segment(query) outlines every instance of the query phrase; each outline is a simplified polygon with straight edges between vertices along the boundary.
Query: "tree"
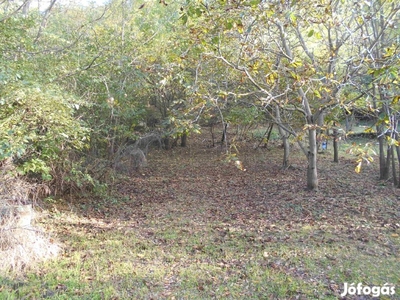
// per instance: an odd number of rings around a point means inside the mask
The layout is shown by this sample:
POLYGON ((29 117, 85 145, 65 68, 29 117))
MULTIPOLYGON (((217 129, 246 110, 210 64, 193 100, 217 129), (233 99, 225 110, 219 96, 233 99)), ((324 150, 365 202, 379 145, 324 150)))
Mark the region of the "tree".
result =
MULTIPOLYGON (((347 107, 356 99, 347 99, 341 95, 346 87, 350 87, 358 74, 349 64, 359 55, 355 50, 364 28, 357 17, 357 10, 351 1, 318 1, 318 3, 306 1, 269 1, 265 2, 252 1, 240 3, 210 2, 200 4, 193 1, 182 16, 201 45, 215 57, 233 69, 244 74, 255 89, 264 107, 273 106, 283 111, 298 111, 304 115, 304 128, 307 134, 308 148, 306 154, 308 162, 307 175, 307 187, 311 190, 318 189, 317 162, 317 137, 323 130, 326 116, 336 107, 347 107)), ((293 131, 278 120, 278 124, 281 129, 281 135, 285 140, 284 130, 293 135, 293 131)), ((385 22, 390 25, 389 19, 393 18, 393 12, 385 22)), ((278 110, 274 119, 281 118, 278 110)), ((396 5, 390 1, 393 10, 396 5)))
POLYGON ((0 75, 2 83, 0 87, 0 161, 11 160, 17 168, 18 174, 27 175, 30 179, 43 180, 50 180, 54 174, 54 166, 69 155, 73 150, 83 150, 88 140, 88 129, 83 121, 75 117, 76 113, 82 105, 82 101, 56 84, 50 82, 50 78, 45 76, 45 72, 35 64, 34 59, 42 54, 36 46, 33 33, 35 28, 36 14, 28 16, 18 14, 11 16, 4 16, 0 24, 0 29, 3 33, 1 37, 0 59, 4 62, 0 75))
MULTIPOLYGON (((393 148, 398 145, 397 138, 397 102, 396 98, 399 93, 398 77, 399 71, 399 50, 398 30, 395 26, 399 19, 400 5, 395 1, 387 1, 383 0, 355 4, 353 8, 358 17, 356 20, 360 30, 356 46, 358 57, 354 56, 349 62, 349 68, 353 69, 352 80, 352 87, 360 94, 357 96, 363 100, 361 104, 374 115, 379 145, 379 151, 380 179, 385 180, 389 178, 390 168, 390 164, 394 155, 393 148)), ((362 160, 358 164, 358 171, 360 171, 362 160)))

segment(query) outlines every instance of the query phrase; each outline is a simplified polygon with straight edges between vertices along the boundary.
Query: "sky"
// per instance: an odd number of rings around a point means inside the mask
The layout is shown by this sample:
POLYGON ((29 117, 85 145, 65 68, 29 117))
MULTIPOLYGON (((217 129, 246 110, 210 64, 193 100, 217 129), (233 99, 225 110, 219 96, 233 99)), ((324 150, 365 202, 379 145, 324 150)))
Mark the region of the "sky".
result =
MULTIPOLYGON (((92 3, 99 4, 97 5, 102 5, 110 1, 108 0, 56 0, 57 2, 55 3, 60 3, 64 4, 73 3, 83 5, 88 5, 92 3)), ((30 7, 33 8, 39 8, 40 11, 43 11, 47 9, 50 3, 50 0, 35 0, 31 2, 30 7)))

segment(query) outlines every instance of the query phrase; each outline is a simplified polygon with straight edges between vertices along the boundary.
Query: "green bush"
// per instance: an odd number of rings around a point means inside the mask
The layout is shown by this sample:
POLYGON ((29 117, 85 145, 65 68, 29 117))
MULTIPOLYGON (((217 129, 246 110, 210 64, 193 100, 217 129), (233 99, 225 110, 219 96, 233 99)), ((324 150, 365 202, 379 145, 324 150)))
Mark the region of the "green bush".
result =
POLYGON ((46 85, 41 87, 30 84, 19 83, 0 90, 0 161, 11 157, 21 175, 40 175, 44 181, 51 179, 51 169, 63 155, 62 154, 74 149, 83 149, 87 144, 89 131, 83 122, 73 116, 81 104, 78 100, 54 85, 46 85))

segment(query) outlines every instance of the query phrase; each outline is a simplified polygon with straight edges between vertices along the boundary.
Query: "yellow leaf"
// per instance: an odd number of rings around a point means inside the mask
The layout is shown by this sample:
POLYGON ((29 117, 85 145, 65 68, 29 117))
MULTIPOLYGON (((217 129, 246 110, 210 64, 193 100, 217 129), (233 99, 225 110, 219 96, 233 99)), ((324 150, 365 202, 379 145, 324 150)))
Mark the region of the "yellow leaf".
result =
POLYGON ((321 95, 319 91, 318 90, 314 90, 314 94, 317 98, 321 98, 321 95))
POLYGON ((361 164, 361 162, 359 163, 358 164, 355 169, 356 174, 357 173, 360 173, 361 169, 362 162, 361 164))
POLYGON ((363 131, 366 133, 373 133, 374 131, 375 130, 371 127, 367 128, 363 131))
POLYGON ((392 105, 397 104, 398 103, 400 99, 400 95, 398 95, 394 97, 392 101, 392 105))

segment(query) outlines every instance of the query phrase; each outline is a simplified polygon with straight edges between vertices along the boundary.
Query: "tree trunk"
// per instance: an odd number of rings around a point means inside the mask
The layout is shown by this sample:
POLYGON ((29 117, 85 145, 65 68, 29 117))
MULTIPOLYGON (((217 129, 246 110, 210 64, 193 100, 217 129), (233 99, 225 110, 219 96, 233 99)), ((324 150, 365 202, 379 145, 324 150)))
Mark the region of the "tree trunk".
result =
POLYGON ((215 147, 215 140, 214 129, 214 125, 212 125, 211 124, 210 129, 212 140, 212 147, 215 147))
POLYGON ((345 123, 346 133, 350 132, 350 130, 351 132, 353 127, 354 121, 354 114, 352 113, 347 113, 345 110, 345 123))
POLYGON ((181 147, 186 147, 187 145, 187 133, 183 133, 181 137, 181 147))
POLYGON ((273 127, 273 123, 271 123, 268 127, 267 129, 260 140, 260 141, 256 147, 255 146, 255 150, 256 148, 257 150, 264 141, 264 145, 263 147, 267 148, 270 137, 273 127))
POLYGON ((396 146, 397 160, 398 160, 399 168, 399 177, 398 175, 399 180, 398 181, 397 188, 400 188, 400 146, 396 146))
MULTIPOLYGON (((286 133, 281 126, 278 126, 279 133, 282 139, 283 144, 284 152, 282 167, 282 168, 286 168, 290 165, 289 164, 290 144, 289 143, 287 131, 286 133)), ((276 105, 275 111, 276 115, 276 118, 277 122, 282 123, 280 112, 280 108, 279 105, 276 105)))
POLYGON ((318 185, 317 164, 317 148, 316 129, 314 128, 310 128, 308 132, 309 134, 309 146, 308 159, 307 180, 307 188, 310 190, 318 190, 318 185))
POLYGON ((163 138, 163 142, 165 150, 169 150, 171 149, 171 145, 170 138, 167 136, 163 138))
POLYGON ((386 160, 384 148, 384 137, 381 130, 378 130, 377 133, 379 137, 378 139, 379 145, 379 159, 380 175, 379 179, 382 180, 386 180, 388 177, 388 169, 386 166, 386 160))
POLYGON ((338 155, 338 131, 335 127, 335 129, 333 129, 333 141, 334 157, 334 162, 338 163, 339 162, 338 155))
POLYGON ((282 168, 287 168, 289 165, 289 161, 290 147, 289 140, 286 135, 282 137, 283 146, 284 150, 284 154, 283 159, 282 168))
POLYGON ((267 149, 268 144, 270 140, 271 135, 273 128, 274 124, 272 122, 268 130, 266 142, 265 146, 267 149))
POLYGON ((392 169, 393 182, 394 186, 398 186, 398 182, 396 170, 396 167, 394 153, 394 147, 393 144, 390 148, 392 169))
POLYGON ((228 123, 224 123, 223 121, 223 134, 221 140, 221 150, 225 144, 225 150, 227 154, 228 152, 228 140, 227 135, 228 123))
POLYGON ((222 146, 223 144, 223 143, 227 141, 227 131, 228 123, 224 123, 223 126, 223 131, 221 141, 222 146))
POLYGON ((308 165, 307 172, 307 189, 316 191, 318 188, 318 183, 317 160, 317 139, 316 132, 317 127, 315 123, 314 124, 314 119, 308 99, 305 93, 301 87, 298 91, 303 101, 303 105, 307 122, 308 128, 308 134, 309 150, 307 154, 308 165))
POLYGON ((325 114, 326 114, 325 111, 322 111, 320 110, 317 115, 317 123, 318 127, 316 129, 316 134, 318 138, 317 139, 317 152, 320 148, 320 144, 322 141, 321 136, 323 132, 322 130, 323 124, 324 126, 325 114))
POLYGON ((383 176, 382 180, 388 180, 389 178, 390 172, 391 156, 391 148, 389 145, 387 148, 387 152, 385 165, 384 172, 384 178, 383 176))
MULTIPOLYGON (((307 154, 308 165, 307 174, 307 188, 310 190, 318 190, 318 184, 317 161, 317 149, 316 126, 310 104, 307 96, 302 87, 300 87, 297 91, 302 100, 304 111, 305 116, 309 127, 308 131, 309 135, 308 139, 309 141, 309 150, 307 154)), ((284 27, 283 23, 277 23, 279 31, 282 44, 288 57, 292 58, 293 57, 292 53, 284 27)))
POLYGON ((25 3, 23 4, 22 13, 25 17, 27 17, 29 13, 30 3, 31 5, 31 0, 25 0, 25 3))

